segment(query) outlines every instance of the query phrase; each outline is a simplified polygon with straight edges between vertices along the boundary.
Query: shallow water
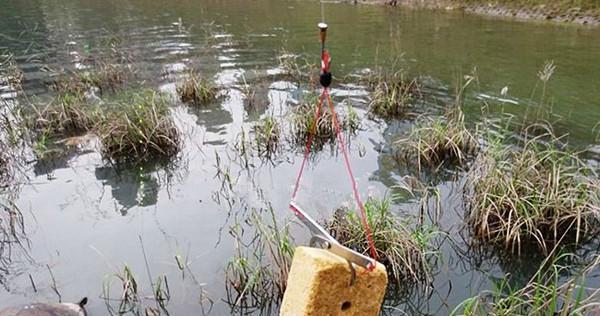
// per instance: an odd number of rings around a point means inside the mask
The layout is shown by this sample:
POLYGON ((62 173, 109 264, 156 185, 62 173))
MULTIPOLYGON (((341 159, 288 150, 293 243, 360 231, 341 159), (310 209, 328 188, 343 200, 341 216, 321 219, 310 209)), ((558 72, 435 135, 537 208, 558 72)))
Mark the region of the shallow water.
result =
MULTIPOLYGON (((269 74, 277 72, 278 58, 285 52, 315 58, 318 51, 316 24, 320 14, 317 2, 266 0, 252 1, 114 1, 70 0, 58 2, 6 0, 0 13, 0 47, 12 51, 25 75, 25 91, 30 95, 48 95, 43 83, 49 79, 45 69, 78 68, 86 54, 108 54, 111 45, 129 54, 144 85, 172 93, 184 70, 195 67, 224 86, 220 102, 202 110, 191 110, 176 104, 174 114, 185 137, 182 155, 169 170, 150 167, 119 172, 104 163, 91 140, 88 151, 48 165, 29 164, 28 178, 19 189, 17 203, 24 214, 29 257, 15 251, 13 264, 2 283, 6 290, 0 293, 0 306, 36 300, 57 300, 52 277, 63 300, 75 300, 88 295, 91 315, 106 315, 102 286, 127 263, 136 275, 143 295, 152 295, 140 239, 144 246, 151 276, 167 275, 172 297, 167 309, 174 315, 200 314, 201 288, 214 300, 212 315, 230 314, 229 306, 224 302, 224 268, 234 252, 234 244, 228 232, 236 217, 243 218, 251 208, 264 208, 267 200, 282 220, 290 216, 287 206, 301 157, 297 148, 290 148, 274 163, 251 160, 257 166, 250 173, 240 166, 233 147, 242 129, 249 131, 255 119, 266 113, 284 115, 301 93, 301 87, 269 74), (257 109, 245 109, 240 85, 246 80, 259 85, 257 109), (231 189, 223 188, 217 173, 217 155, 222 169, 230 169, 234 182, 231 189), (173 257, 186 255, 197 282, 188 275, 183 276, 173 257)), ((538 101, 542 89, 536 75, 546 61, 553 60, 557 68, 547 87, 547 95, 555 113, 563 117, 557 128, 570 134, 571 143, 582 148, 596 143, 593 128, 600 120, 600 62, 600 29, 550 24, 527 23, 444 12, 421 11, 375 6, 328 5, 325 13, 330 27, 329 46, 334 58, 334 72, 341 75, 384 64, 392 57, 400 57, 402 66, 434 83, 440 100, 450 99, 456 77, 477 68, 479 88, 469 96, 472 100, 501 98, 511 101, 489 106, 493 113, 507 112, 523 115, 534 89, 538 85, 533 100, 538 101), (508 87, 508 95, 499 95, 503 87, 508 87)), ((466 257, 458 253, 465 248, 457 234, 461 217, 460 181, 443 180, 439 185, 444 213, 441 226, 456 240, 443 245, 444 259, 435 278, 435 293, 423 303, 416 299, 398 309, 445 315, 462 300, 492 286, 493 279, 508 273, 527 277, 535 267, 528 263, 466 257)), ((358 85, 337 86, 333 92, 336 102, 350 102, 364 119, 362 131, 350 141, 355 175, 363 194, 384 195, 407 172, 393 164, 385 154, 386 142, 411 126, 406 122, 383 123, 366 119, 365 111, 368 94, 358 85)), ((336 207, 351 200, 350 189, 341 158, 326 149, 315 157, 305 174, 300 199, 320 219, 336 207)), ((469 102, 466 111, 472 123, 478 120, 481 102, 469 102)), ((291 227, 298 244, 306 243, 307 232, 297 225, 291 227)), ((411 212, 410 203, 397 205, 398 211, 411 212)), ((388 306, 386 310, 395 315, 403 313, 388 306)))

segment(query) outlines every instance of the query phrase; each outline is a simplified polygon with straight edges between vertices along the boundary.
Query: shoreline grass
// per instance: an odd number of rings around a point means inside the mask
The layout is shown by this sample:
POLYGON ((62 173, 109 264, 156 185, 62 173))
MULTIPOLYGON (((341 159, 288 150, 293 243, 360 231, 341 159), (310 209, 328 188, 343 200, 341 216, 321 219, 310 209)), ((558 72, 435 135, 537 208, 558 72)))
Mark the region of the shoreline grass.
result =
POLYGON ((521 249, 528 245, 532 245, 540 251, 546 254, 558 244, 573 244, 578 245, 594 237, 599 230, 598 226, 600 219, 600 188, 595 171, 578 158, 577 153, 568 151, 557 137, 548 129, 546 134, 530 137, 526 133, 516 146, 506 144, 501 141, 492 142, 479 156, 467 177, 465 192, 468 196, 466 203, 467 212, 465 220, 475 238, 483 242, 498 245, 514 253, 521 254, 521 249))

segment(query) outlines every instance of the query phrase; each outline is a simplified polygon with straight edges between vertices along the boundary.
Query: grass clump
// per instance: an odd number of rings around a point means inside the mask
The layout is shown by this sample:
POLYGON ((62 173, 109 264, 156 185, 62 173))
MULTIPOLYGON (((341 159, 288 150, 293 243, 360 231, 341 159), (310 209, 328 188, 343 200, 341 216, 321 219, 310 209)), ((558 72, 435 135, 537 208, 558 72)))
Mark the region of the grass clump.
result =
POLYGON ((196 72, 190 72, 186 78, 176 89, 181 101, 184 103, 196 106, 206 105, 208 103, 215 100, 218 90, 211 82, 203 78, 196 72))
POLYGON ((469 172, 467 191, 470 196, 467 203, 468 212, 465 220, 475 237, 482 241, 503 247, 511 252, 520 254, 524 245, 533 245, 546 254, 558 244, 572 243, 577 244, 587 240, 597 234, 600 215, 600 184, 594 171, 573 153, 563 149, 559 139, 549 129, 547 134, 530 138, 525 134, 517 147, 498 142, 491 145, 478 158, 473 169, 469 172))
POLYGON ((87 103, 81 95, 67 94, 57 96, 52 102, 42 108, 35 108, 33 118, 33 128, 36 134, 48 137, 56 137, 61 138, 83 134, 92 130, 97 118, 98 110, 96 106, 87 103))
POLYGON ((116 92, 125 85, 132 72, 130 68, 122 65, 105 62, 98 62, 89 69, 81 72, 75 72, 68 76, 63 76, 50 85, 52 89, 61 94, 83 95, 92 89, 98 89, 100 93, 116 92))
MULTIPOLYGON (((292 129, 294 137, 294 143, 299 144, 305 144, 310 133, 314 129, 313 145, 318 148, 327 143, 334 143, 336 140, 336 128, 333 121, 334 116, 328 106, 324 103, 319 118, 315 121, 315 114, 316 104, 305 102, 297 106, 292 113, 292 129)), ((355 110, 350 106, 348 106, 346 115, 341 116, 335 113, 341 130, 346 132, 351 135, 355 134, 360 127, 360 120, 355 110)))
MULTIPOLYGON (((424 230, 418 229, 411 233, 406 223, 400 222, 391 211, 391 202, 389 198, 381 200, 369 198, 364 205, 379 261, 386 266, 393 284, 404 287, 408 283, 424 282, 429 279, 428 273, 429 269, 426 256, 429 242, 424 230)), ((344 246, 365 254, 369 253, 369 247, 364 227, 357 213, 346 208, 340 208, 334 212, 333 218, 325 223, 326 229, 344 246)))
POLYGON ((416 79, 410 80, 406 80, 403 72, 396 72, 391 75, 377 75, 369 78, 367 83, 374 89, 369 106, 370 113, 376 116, 384 118, 396 118, 406 115, 413 106, 413 102, 416 96, 420 94, 416 79))
POLYGON ((257 149, 259 156, 264 156, 269 157, 273 154, 277 152, 279 148, 282 131, 279 122, 272 116, 266 116, 259 121, 254 127, 255 139, 257 149))
POLYGON ((451 315, 481 316, 486 315, 498 316, 503 315, 534 315, 538 316, 549 315, 592 315, 597 308, 600 297, 600 289, 589 288, 585 284, 585 278, 600 265, 600 257, 596 257, 594 261, 580 272, 565 281, 561 281, 561 274, 567 272, 568 268, 554 263, 547 270, 543 265, 523 288, 513 289, 505 279, 499 282, 494 290, 484 292, 476 296, 467 299, 460 304, 452 311, 451 315))
POLYGON ((423 166, 436 167, 446 163, 451 163, 462 165, 466 163, 468 156, 472 155, 477 151, 479 146, 476 137, 466 128, 463 111, 457 106, 453 106, 446 111, 446 116, 432 118, 426 117, 417 123, 408 137, 397 142, 397 157, 402 160, 409 161, 417 160, 419 169, 423 166))
POLYGON ((21 90, 22 86, 23 77, 23 73, 18 67, 14 59, 12 54, 4 52, 0 52, 0 86, 6 85, 10 86, 12 90, 17 91, 21 90))
POLYGON ((101 140, 103 156, 110 161, 118 163, 140 163, 168 159, 176 155, 181 147, 181 137, 170 114, 166 99, 161 95, 151 91, 146 91, 130 95, 113 105, 113 109, 106 110, 97 129, 97 133, 101 140))
POLYGON ((243 221, 251 226, 252 236, 244 236, 245 228, 238 222, 230 228, 230 234, 234 237, 236 248, 235 256, 228 263, 226 269, 226 302, 232 307, 232 314, 245 314, 260 310, 264 314, 270 314, 269 312, 282 298, 287 285, 287 279, 293 255, 293 242, 290 237, 288 224, 282 226, 277 222, 273 209, 269 207, 265 214, 258 210, 252 210, 249 218, 243 221))

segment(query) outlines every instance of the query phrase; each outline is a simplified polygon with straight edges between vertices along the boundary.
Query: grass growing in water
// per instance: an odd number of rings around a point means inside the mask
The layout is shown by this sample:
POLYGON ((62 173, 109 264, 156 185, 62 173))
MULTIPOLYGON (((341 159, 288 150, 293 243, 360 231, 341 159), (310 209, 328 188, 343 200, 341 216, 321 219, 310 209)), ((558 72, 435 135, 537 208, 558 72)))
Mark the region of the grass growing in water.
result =
MULTIPOLYGON (((323 104, 322 112, 319 118, 315 123, 315 112, 316 106, 315 102, 304 102, 297 106, 292 113, 292 129, 294 137, 293 142, 297 144, 304 144, 316 123, 313 141, 313 146, 319 148, 326 143, 334 143, 336 140, 336 130, 333 121, 333 116, 328 106, 323 104)), ((351 135, 356 133, 360 126, 360 121, 358 115, 352 107, 348 105, 347 110, 347 114, 342 116, 337 113, 337 117, 341 130, 346 132, 351 135)))
POLYGON ((96 122, 98 111, 97 107, 84 101, 82 95, 66 94, 57 96, 52 102, 42 108, 35 108, 35 112, 32 119, 32 124, 36 134, 46 137, 57 138, 62 138, 70 136, 80 135, 90 131, 96 122))
POLYGON ((259 156, 270 157, 277 152, 279 148, 282 131, 280 125, 273 116, 266 116, 254 125, 255 141, 259 156))
POLYGON ((217 92, 217 88, 209 81, 203 78, 196 72, 191 71, 186 77, 185 79, 176 89, 181 101, 184 103, 196 106, 206 105, 208 103, 216 99, 217 92))
MULTIPOLYGON (((417 282, 426 282, 429 278, 428 274, 429 270, 426 253, 429 247, 429 234, 419 228, 413 232, 408 228, 406 223, 400 222, 391 211, 391 199, 380 200, 369 197, 364 206, 367 214, 367 220, 372 231, 375 246, 380 262, 386 266, 393 284, 405 288, 407 284, 413 284, 417 282)), ((332 219, 325 223, 326 228, 342 245, 363 253, 368 253, 369 247, 361 220, 355 211, 343 208, 335 211, 332 219)))
POLYGON ((50 85, 52 89, 61 94, 83 95, 92 89, 97 88, 102 94, 110 92, 115 92, 124 86, 128 79, 132 74, 131 69, 122 65, 105 62, 98 62, 88 70, 80 72, 75 72, 68 76, 61 77, 50 85))
POLYGON ((152 91, 145 91, 128 96, 123 100, 113 105, 113 109, 107 110, 104 114, 97 130, 102 146, 102 153, 105 158, 116 163, 139 163, 167 159, 171 158, 177 154, 181 147, 181 137, 170 114, 166 99, 162 96, 152 91))
POLYGON ((600 205, 600 185, 593 170, 578 158, 576 154, 562 149, 559 139, 549 129, 546 134, 531 138, 525 135, 518 148, 500 142, 490 145, 478 158, 468 177, 468 200, 466 221, 475 237, 482 241, 500 246, 510 251, 520 254, 523 245, 533 245, 546 254, 558 243, 579 243, 587 240, 598 232, 600 205))
POLYGON ((287 277, 290 267, 293 254, 293 248, 287 225, 282 227, 277 222, 273 209, 269 208, 267 215, 271 219, 267 219, 258 211, 253 209, 248 222, 254 231, 254 235, 248 240, 243 235, 244 230, 239 223, 233 226, 230 231, 236 241, 236 254, 229 262, 226 269, 226 282, 227 302, 236 313, 244 313, 259 310, 263 312, 268 311, 282 298, 287 282, 287 277))
POLYGON ((383 118, 396 118, 407 114, 412 107, 415 96, 420 95, 418 84, 416 79, 410 80, 405 79, 404 73, 400 71, 389 75, 382 74, 370 77, 367 82, 374 90, 371 97, 371 101, 369 105, 370 113, 383 118))
POLYGON ((417 160, 419 170, 422 166, 437 167, 445 163, 454 163, 460 165, 465 165, 468 156, 474 154, 478 148, 478 143, 476 138, 465 126, 464 114, 459 106, 452 106, 446 110, 446 116, 437 117, 433 118, 425 117, 415 125, 407 139, 399 140, 396 144, 396 155, 400 160, 409 161, 417 160))
POLYGON ((452 311, 451 315, 481 316, 488 315, 498 316, 503 315, 581 315, 592 315, 597 308, 600 297, 600 289, 591 289, 585 286, 585 278, 592 272, 600 266, 600 256, 580 273, 564 282, 560 281, 560 276, 566 268, 555 263, 548 269, 540 268, 531 280, 523 288, 514 289, 504 280, 499 283, 494 291, 487 291, 464 301, 452 311))

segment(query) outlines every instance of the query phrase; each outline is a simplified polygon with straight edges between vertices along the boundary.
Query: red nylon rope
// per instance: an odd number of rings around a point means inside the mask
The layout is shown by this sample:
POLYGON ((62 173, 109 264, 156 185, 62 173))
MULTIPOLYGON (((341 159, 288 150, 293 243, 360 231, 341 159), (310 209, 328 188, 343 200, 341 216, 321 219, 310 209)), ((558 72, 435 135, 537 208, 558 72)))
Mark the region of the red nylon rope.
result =
MULTIPOLYGON (((300 181, 302 177, 306 163, 308 159, 314 136, 316 132, 317 123, 322 111, 322 105, 325 99, 327 100, 332 116, 332 120, 334 125, 339 146, 343 154, 345 164, 348 175, 349 175, 355 200, 360 210, 362 224, 365 230, 370 252, 370 257, 377 261, 377 254, 372 236, 372 232, 368 223, 365 207, 361 200, 357 182, 353 174, 348 152, 345 143, 341 129, 333 103, 327 87, 324 87, 316 108, 314 119, 307 141, 303 159, 296 180, 292 198, 295 199, 299 189, 300 181)), ((375 267, 374 265, 370 267, 369 271, 373 270, 375 267)), ((291 208, 293 212, 295 210, 291 208)))

